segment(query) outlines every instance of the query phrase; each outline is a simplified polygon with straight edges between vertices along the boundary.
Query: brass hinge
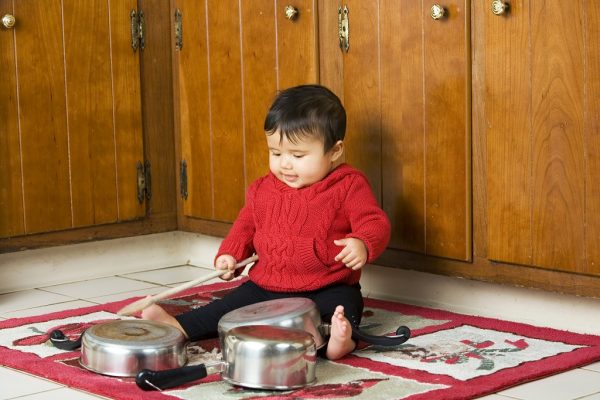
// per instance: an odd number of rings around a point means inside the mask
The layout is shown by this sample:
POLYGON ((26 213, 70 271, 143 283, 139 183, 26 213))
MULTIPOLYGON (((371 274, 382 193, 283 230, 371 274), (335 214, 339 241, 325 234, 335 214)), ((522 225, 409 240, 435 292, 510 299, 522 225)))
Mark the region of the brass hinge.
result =
POLYGON ((181 10, 177 9, 175 13, 175 46, 176 50, 181 50, 183 46, 183 41, 182 20, 182 15, 181 10))
POLYGON ((145 46, 145 42, 144 33, 145 30, 144 15, 143 11, 136 12, 136 10, 131 10, 130 16, 131 20, 131 46, 134 52, 139 48, 140 50, 144 50, 145 46))
POLYGON ((180 161, 180 193, 181 197, 185 200, 187 200, 188 196, 188 191, 187 170, 187 164, 185 160, 180 161))
POLYGON ((151 169, 150 162, 146 160, 143 164, 140 160, 137 164, 137 197, 140 204, 145 200, 151 200, 151 169))
POLYGON ((344 4, 343 9, 340 5, 338 8, 338 24, 339 44, 342 51, 347 53, 349 49, 349 16, 348 18, 349 10, 346 4, 345 6, 344 4))

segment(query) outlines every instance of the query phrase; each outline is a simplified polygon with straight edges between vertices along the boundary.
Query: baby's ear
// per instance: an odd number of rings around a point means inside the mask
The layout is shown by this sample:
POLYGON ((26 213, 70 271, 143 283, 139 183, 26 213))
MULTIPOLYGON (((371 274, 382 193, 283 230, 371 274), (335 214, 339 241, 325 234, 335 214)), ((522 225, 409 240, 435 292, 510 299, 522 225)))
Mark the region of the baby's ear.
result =
POLYGON ((339 140, 334 145, 331 149, 332 159, 333 162, 337 161, 343 154, 344 150, 344 146, 343 141, 339 140))

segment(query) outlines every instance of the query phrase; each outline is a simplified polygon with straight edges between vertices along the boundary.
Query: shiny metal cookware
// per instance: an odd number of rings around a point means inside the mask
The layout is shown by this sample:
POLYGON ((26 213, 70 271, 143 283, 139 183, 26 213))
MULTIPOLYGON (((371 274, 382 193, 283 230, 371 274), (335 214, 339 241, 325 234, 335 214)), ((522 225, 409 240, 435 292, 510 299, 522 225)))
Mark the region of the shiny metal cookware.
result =
MULTIPOLYGON (((224 315, 220 320, 218 325, 219 337, 234 327, 249 325, 269 325, 300 329, 312 334, 318 349, 322 347, 327 343, 326 339, 330 332, 330 324, 322 323, 321 316, 314 302, 308 298, 292 297, 261 302, 236 309, 224 315)), ((361 331, 358 326, 352 326, 352 334, 355 341, 361 340, 367 343, 382 346, 395 346, 403 343, 410 338, 410 329, 401 325, 396 331, 395 335, 385 336, 370 335, 361 331)))
POLYGON ((184 336, 178 329, 166 324, 144 320, 118 320, 95 325, 87 329, 82 335, 80 364, 87 369, 105 375, 125 377, 133 377, 143 368, 158 370, 170 369, 180 367, 186 364, 186 340, 184 336))
POLYGON ((288 298, 261 302, 236 309, 222 316, 218 324, 218 329, 219 337, 222 338, 226 332, 238 326, 253 325, 264 325, 277 326, 304 330, 313 336, 317 349, 322 347, 327 343, 324 337, 328 334, 327 330, 328 326, 321 323, 321 316, 314 302, 307 298, 288 298))
POLYGON ((203 378, 213 373, 220 373, 223 380, 235 385, 260 389, 289 390, 310 385, 315 382, 316 348, 313 337, 303 330, 264 325, 247 325, 231 329, 220 337, 222 344, 222 360, 214 363, 190 366, 164 371, 141 370, 136 379, 137 385, 144 390, 165 389, 203 378))

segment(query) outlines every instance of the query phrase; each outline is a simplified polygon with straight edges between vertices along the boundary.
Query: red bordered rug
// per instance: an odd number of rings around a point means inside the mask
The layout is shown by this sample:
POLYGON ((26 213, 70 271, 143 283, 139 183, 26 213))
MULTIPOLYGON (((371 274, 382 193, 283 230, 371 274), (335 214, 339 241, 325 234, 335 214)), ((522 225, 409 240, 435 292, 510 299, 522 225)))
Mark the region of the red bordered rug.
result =
MULTIPOLYGON (((496 392, 505 388, 578 367, 600 360, 600 336, 585 335, 493 319, 463 315, 444 311, 367 298, 363 322, 367 327, 364 331, 374 334, 392 333, 399 325, 407 325, 412 331, 412 339, 392 349, 365 345, 337 363, 319 359, 316 369, 317 384, 295 391, 278 392, 245 389, 227 384, 216 374, 199 381, 163 392, 144 392, 137 387, 132 378, 118 378, 99 375, 83 369, 78 363, 79 351, 60 351, 49 342, 49 332, 59 328, 73 338, 78 337, 90 325, 120 318, 115 312, 133 300, 124 301, 25 318, 12 319, 0 322, 0 364, 53 380, 71 387, 116 399, 174 399, 195 400, 218 399, 307 399, 324 398, 435 400, 470 399, 496 392)), ((176 298, 160 302, 170 313, 177 314, 221 297, 240 281, 201 286, 182 293, 176 298)), ((194 343, 187 348, 190 363, 197 364, 220 359, 218 341, 214 339, 194 343)))

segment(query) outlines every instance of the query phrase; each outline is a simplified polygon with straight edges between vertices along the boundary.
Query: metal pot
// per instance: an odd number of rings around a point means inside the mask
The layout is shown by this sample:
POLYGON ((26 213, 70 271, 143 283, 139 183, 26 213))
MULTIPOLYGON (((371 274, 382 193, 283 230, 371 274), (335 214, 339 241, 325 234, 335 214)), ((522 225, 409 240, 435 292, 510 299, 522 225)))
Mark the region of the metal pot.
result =
MULTIPOLYGON (((236 309, 226 314, 219 320, 218 327, 219 337, 234 327, 249 325, 266 325, 286 327, 304 330, 313 336, 318 350, 327 343, 326 338, 330 333, 330 324, 322 323, 321 316, 315 304, 311 299, 298 297, 271 300, 257 303, 236 309)), ((352 336, 355 341, 361 340, 367 343, 383 346, 395 346, 405 342, 410 338, 410 329, 405 326, 400 326, 396 331, 396 335, 384 336, 370 335, 361 331, 358 326, 352 326, 352 336)))
POLYGON ((81 351, 80 364, 87 369, 105 375, 125 377, 133 377, 141 370, 145 368, 160 370, 176 368, 185 365, 187 360, 186 349, 187 345, 185 337, 178 329, 166 324, 144 320, 119 320, 99 324, 89 328, 81 335, 81 351))
POLYGON ((303 330, 263 325, 247 325, 234 328, 222 335, 222 360, 215 363, 184 367, 166 371, 141 370, 136 379, 137 386, 145 390, 162 390, 196 380, 217 372, 221 374, 222 379, 232 384, 250 388, 276 390, 289 390, 310 385, 315 382, 316 348, 313 337, 303 330))
POLYGON ((222 316, 218 324, 218 329, 219 337, 223 338, 228 331, 236 327, 250 325, 264 325, 277 326, 304 330, 313 336, 317 349, 323 347, 327 342, 324 337, 327 336, 329 326, 321 324, 321 316, 314 302, 307 298, 302 298, 298 297, 266 301, 253 304, 236 309, 222 316))

